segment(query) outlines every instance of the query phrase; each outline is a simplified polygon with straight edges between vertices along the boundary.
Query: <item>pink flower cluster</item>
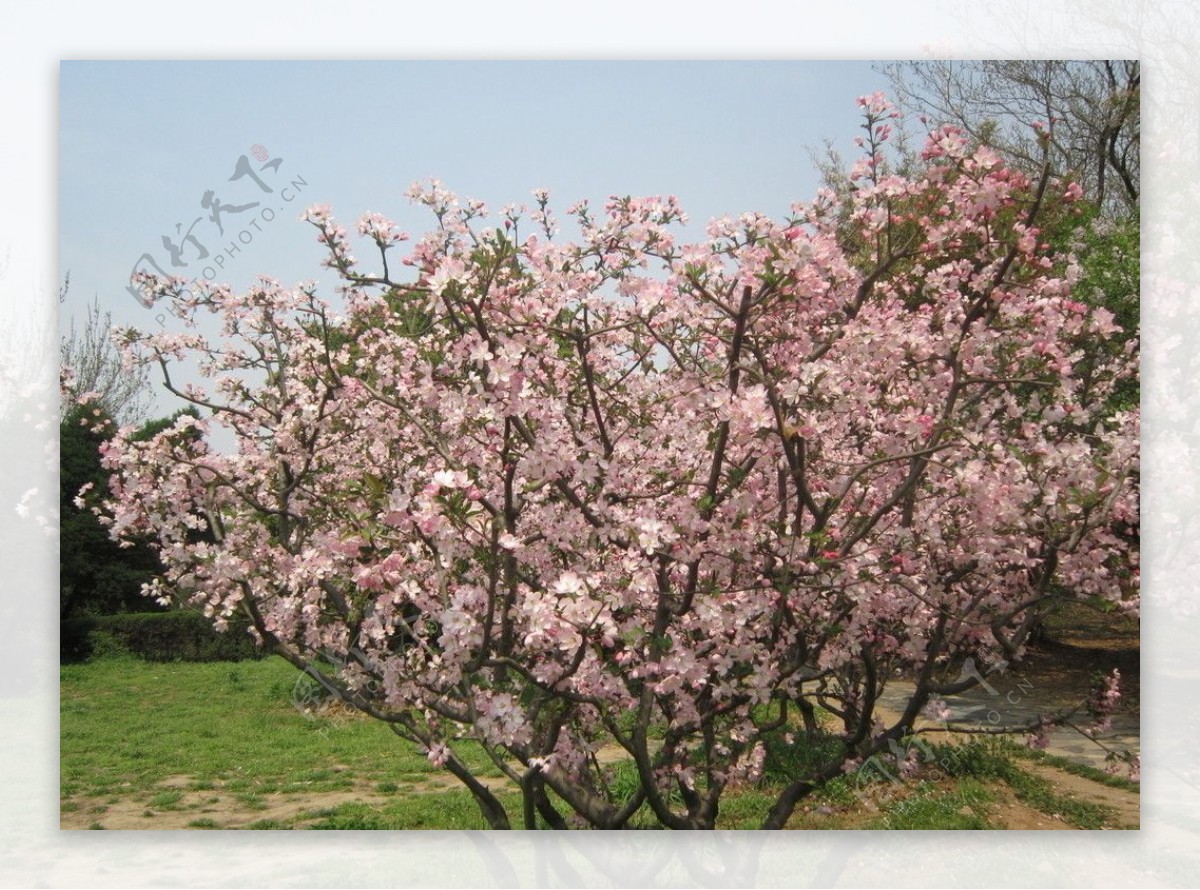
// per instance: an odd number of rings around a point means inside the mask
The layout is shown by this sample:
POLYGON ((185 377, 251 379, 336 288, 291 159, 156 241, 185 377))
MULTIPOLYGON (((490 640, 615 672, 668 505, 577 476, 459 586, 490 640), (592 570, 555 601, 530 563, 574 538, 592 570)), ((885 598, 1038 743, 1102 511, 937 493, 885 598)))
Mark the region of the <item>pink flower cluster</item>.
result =
POLYGON ((1089 730, 1093 734, 1104 732, 1111 728, 1112 719, 1122 695, 1120 688, 1120 674, 1118 669, 1114 668, 1097 686, 1089 703, 1089 710, 1094 718, 1094 722, 1089 730))

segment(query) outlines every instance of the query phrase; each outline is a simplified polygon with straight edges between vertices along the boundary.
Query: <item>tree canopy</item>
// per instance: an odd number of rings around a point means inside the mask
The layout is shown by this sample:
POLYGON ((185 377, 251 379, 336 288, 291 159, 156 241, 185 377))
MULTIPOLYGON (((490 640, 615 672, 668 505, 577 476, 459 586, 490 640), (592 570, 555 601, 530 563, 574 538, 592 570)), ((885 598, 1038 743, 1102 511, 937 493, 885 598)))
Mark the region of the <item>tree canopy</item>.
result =
POLYGON ((379 271, 363 271, 346 230, 325 206, 307 212, 343 285, 337 304, 266 278, 242 295, 221 287, 190 295, 176 282, 146 277, 146 289, 183 319, 215 311, 225 334, 125 332, 129 355, 158 364, 198 355, 209 384, 176 389, 235 432, 237 451, 218 454, 203 437, 211 420, 188 415, 146 442, 119 432, 104 452, 113 479, 107 519, 117 537, 156 536, 170 583, 219 624, 245 613, 264 644, 421 748, 466 786, 493 827, 509 827, 506 810, 461 754, 477 745, 524 796, 524 823, 618 828, 643 811, 668 828, 712 828, 725 790, 760 776, 768 743, 796 752, 795 767, 762 824, 781 828, 799 800, 830 779, 895 749, 944 696, 978 683, 974 659, 1018 659, 1045 606, 1063 590, 1136 610, 1138 411, 1113 397, 1136 372, 1136 348, 1106 348, 1120 333, 1113 311, 1076 298, 1078 280, 1043 237, 1043 222, 1080 201, 1082 189, 1046 167, 1031 175, 952 125, 933 127, 913 168, 901 176, 884 163, 893 110, 879 94, 859 100, 869 129, 845 207, 828 191, 777 221, 753 212, 709 223, 706 241, 682 243, 675 225, 686 217, 674 197, 614 197, 601 209, 580 201, 568 211, 578 236, 563 239, 546 193, 491 218, 482 202, 459 199, 436 181, 412 188, 437 224, 416 242, 378 213, 361 218, 357 233, 380 255, 379 271), (902 714, 884 717, 879 696, 902 673, 914 684, 902 714))

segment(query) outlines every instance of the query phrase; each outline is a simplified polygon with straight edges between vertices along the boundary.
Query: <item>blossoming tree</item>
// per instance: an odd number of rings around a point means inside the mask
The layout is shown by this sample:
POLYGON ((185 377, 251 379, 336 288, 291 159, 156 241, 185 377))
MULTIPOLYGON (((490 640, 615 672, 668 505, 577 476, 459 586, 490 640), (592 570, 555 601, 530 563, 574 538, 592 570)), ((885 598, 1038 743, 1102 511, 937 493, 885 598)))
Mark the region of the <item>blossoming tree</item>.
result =
POLYGON ((309 287, 288 289, 266 279, 242 296, 221 288, 189 295, 175 281, 146 282, 187 326, 209 311, 223 319, 223 335, 127 332, 129 354, 161 365, 167 387, 205 412, 142 444, 121 433, 105 453, 114 480, 106 509, 115 536, 156 535, 167 570, 166 588, 221 623, 244 612, 264 644, 424 750, 469 789, 492 827, 510 826, 504 806, 469 767, 463 746, 478 746, 522 794, 524 825, 623 827, 638 810, 670 828, 713 828, 725 789, 756 778, 768 738, 820 753, 782 787, 762 825, 781 828, 805 793, 907 735, 930 697, 955 691, 963 659, 985 648, 1016 658, 1046 602, 1064 590, 1136 604, 1136 563, 1127 532, 1136 522, 1137 414, 1100 415, 1112 385, 1136 371, 1132 353, 1093 360, 1115 329, 1110 313, 1071 300, 1071 277, 1038 240, 1041 214, 1068 205, 1078 190, 1045 177, 1033 183, 948 127, 931 133, 917 175, 891 175, 882 157, 891 111, 879 96, 861 99, 868 131, 849 208, 824 194, 780 222, 755 214, 710 222, 705 242, 679 244, 674 198, 613 199, 598 214, 583 202, 570 209, 579 237, 562 241, 543 192, 531 212, 509 207, 492 223, 480 202, 460 202, 434 181, 410 193, 433 212, 437 226, 415 243, 376 213, 358 224, 379 265, 363 272, 346 230, 321 206, 307 212, 344 287, 336 310, 309 287), (904 713, 882 716, 879 695, 900 673, 916 681, 904 713), (185 355, 199 356, 211 387, 177 386, 171 369, 185 355), (236 435, 235 453, 216 453, 196 434, 219 422, 236 435))

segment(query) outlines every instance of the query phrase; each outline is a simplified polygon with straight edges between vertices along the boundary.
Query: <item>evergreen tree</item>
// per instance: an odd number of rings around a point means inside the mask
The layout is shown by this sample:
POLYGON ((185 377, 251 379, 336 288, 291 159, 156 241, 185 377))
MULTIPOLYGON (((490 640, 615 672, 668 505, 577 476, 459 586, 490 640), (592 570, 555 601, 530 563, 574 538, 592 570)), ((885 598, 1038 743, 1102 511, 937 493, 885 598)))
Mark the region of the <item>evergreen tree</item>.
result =
MULTIPOLYGON (((86 402, 73 406, 60 423, 60 621, 83 614, 107 614, 158 610, 159 606, 141 594, 141 587, 160 573, 161 567, 155 550, 145 543, 123 548, 110 538, 109 530, 94 515, 91 504, 95 497, 108 494, 109 473, 101 466, 101 447, 114 433, 114 425, 103 409, 95 404, 86 402)), ((177 415, 147 422, 133 438, 138 441, 151 438, 173 423, 177 415)))

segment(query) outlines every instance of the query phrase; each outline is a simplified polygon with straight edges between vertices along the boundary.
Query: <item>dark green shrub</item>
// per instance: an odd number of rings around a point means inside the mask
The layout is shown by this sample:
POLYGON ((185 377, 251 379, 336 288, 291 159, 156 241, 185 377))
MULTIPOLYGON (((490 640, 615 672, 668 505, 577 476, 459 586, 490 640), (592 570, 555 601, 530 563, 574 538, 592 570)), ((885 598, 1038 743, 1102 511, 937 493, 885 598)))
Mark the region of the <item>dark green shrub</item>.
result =
POLYGON ((228 631, 218 633, 207 618, 196 612, 175 611, 162 613, 134 613, 100 616, 85 616, 60 623, 60 660, 65 663, 76 662, 123 651, 146 661, 186 661, 191 662, 234 661, 264 657, 265 653, 248 634, 246 621, 231 621, 228 631))

